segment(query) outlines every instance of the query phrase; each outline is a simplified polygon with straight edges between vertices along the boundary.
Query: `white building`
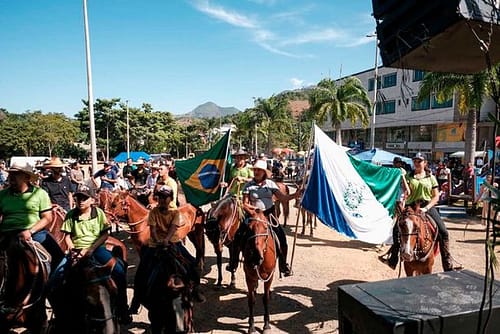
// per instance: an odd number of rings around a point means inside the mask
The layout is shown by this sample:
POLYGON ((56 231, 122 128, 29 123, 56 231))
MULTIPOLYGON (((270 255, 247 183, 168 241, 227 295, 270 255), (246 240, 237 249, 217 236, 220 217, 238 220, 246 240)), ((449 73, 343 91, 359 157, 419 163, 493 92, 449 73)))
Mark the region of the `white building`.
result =
MULTIPOLYGON (((463 151, 465 146, 465 138, 466 116, 459 113, 455 98, 440 104, 436 100, 434 96, 430 96, 425 102, 418 104, 416 98, 418 94, 420 82, 425 74, 423 71, 378 67, 378 77, 377 110, 375 120, 375 147, 410 156, 416 152, 424 152, 436 159, 440 159, 455 151, 463 151)), ((494 125, 488 121, 488 112, 495 113, 495 106, 492 100, 488 99, 484 103, 479 115, 477 133, 477 149, 482 151, 486 143, 486 148, 492 148, 491 139, 494 125)), ((354 125, 349 121, 342 123, 342 134, 343 146, 353 142, 364 142, 365 149, 370 149, 370 137, 371 119, 370 124, 366 130, 359 124, 354 125)), ((351 75, 358 77, 366 88, 372 102, 374 91, 374 68, 366 71, 351 75)), ((331 125, 325 123, 324 131, 332 131, 331 125)))

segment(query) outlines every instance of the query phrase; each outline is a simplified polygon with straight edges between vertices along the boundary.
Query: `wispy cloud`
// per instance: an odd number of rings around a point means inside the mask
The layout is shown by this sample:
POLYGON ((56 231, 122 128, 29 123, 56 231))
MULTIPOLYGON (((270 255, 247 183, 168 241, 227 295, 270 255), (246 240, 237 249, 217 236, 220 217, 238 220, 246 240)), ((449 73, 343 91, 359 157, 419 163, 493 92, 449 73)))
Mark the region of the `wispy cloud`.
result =
POLYGON ((198 0, 193 3, 196 9, 214 18, 232 25, 234 26, 251 29, 257 28, 259 25, 250 18, 246 16, 233 11, 229 11, 220 6, 216 6, 210 5, 209 0, 198 0))
POLYGON ((281 42, 281 45, 285 46, 286 45, 297 45, 304 44, 321 42, 330 41, 338 41, 343 39, 346 33, 340 30, 337 30, 330 28, 322 30, 318 31, 311 31, 303 34, 297 35, 297 36, 281 42))
POLYGON ((249 2, 256 3, 262 5, 273 5, 279 1, 277 0, 248 0, 249 2))
POLYGON ((290 81, 294 89, 300 88, 303 87, 304 80, 303 80, 296 78, 291 78, 290 81))

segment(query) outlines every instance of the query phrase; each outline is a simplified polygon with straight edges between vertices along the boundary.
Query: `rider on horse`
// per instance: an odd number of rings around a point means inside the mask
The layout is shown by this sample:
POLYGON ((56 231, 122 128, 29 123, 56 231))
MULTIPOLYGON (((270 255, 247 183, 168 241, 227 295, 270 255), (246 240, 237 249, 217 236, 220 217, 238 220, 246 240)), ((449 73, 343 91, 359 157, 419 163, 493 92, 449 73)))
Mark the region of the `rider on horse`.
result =
MULTIPOLYGON (((405 206, 410 206, 414 209, 418 208, 421 214, 427 214, 436 224, 439 235, 439 244, 443 269, 445 271, 450 271, 456 269, 461 269, 461 267, 453 267, 452 257, 449 248, 449 235, 446 226, 440 216, 435 206, 439 200, 438 182, 427 166, 427 161, 424 155, 419 152, 412 158, 415 169, 406 175, 406 179, 410 189, 410 194, 406 200, 405 206)), ((387 259, 383 256, 378 257, 381 261, 387 264, 394 270, 399 260, 399 234, 397 226, 393 230, 393 244, 389 251, 389 258, 387 259)))
POLYGON ((61 207, 67 213, 74 205, 73 197, 74 187, 69 177, 62 174, 63 169, 66 165, 59 158, 53 157, 48 163, 44 164, 44 167, 51 170, 51 174, 46 179, 42 180, 41 187, 48 193, 52 203, 61 207))
MULTIPOLYGON (((86 258, 93 257, 99 264, 104 265, 113 257, 112 253, 106 249, 104 244, 109 235, 110 228, 105 213, 100 208, 93 206, 94 198, 91 189, 84 185, 80 185, 75 194, 76 208, 68 212, 65 220, 61 229, 65 234, 65 241, 69 250, 77 251, 81 257, 86 258)), ((119 259, 111 272, 111 276, 117 287, 117 306, 118 316, 121 322, 126 324, 131 322, 131 318, 128 314, 126 271, 127 267, 126 263, 119 259)))
MULTIPOLYGON (((230 172, 230 176, 231 180, 229 184, 232 186, 228 190, 231 194, 235 195, 238 199, 242 200, 242 192, 244 187, 247 182, 251 181, 254 175, 251 167, 247 165, 246 161, 249 157, 249 154, 245 151, 240 149, 235 153, 231 156, 236 160, 233 166, 231 166, 230 172)), ((226 182, 221 183, 221 187, 228 187, 226 182)))
POLYGON ((205 298, 199 289, 200 277, 195 267, 195 260, 183 245, 176 232, 178 228, 183 226, 186 222, 181 220, 178 209, 170 206, 173 201, 174 195, 173 189, 166 185, 161 185, 155 191, 155 195, 158 200, 158 205, 151 210, 148 217, 148 224, 151 230, 151 234, 149 246, 143 246, 141 250, 141 259, 136 272, 136 276, 134 282, 134 295, 129 312, 131 314, 137 314, 141 302, 147 298, 147 283, 154 269, 158 264, 158 252, 171 245, 176 254, 182 257, 183 262, 187 262, 184 269, 186 272, 184 279, 185 283, 192 286, 195 300, 199 302, 204 302, 205 298))
MULTIPOLYGON (((263 160, 257 160, 253 167, 254 174, 254 178, 246 184, 243 190, 243 206, 253 210, 258 209, 263 210, 265 215, 271 224, 273 229, 279 240, 279 270, 286 276, 291 276, 292 274, 289 266, 286 262, 288 247, 285 232, 274 215, 275 211, 273 199, 273 195, 283 200, 289 200, 295 198, 296 194, 287 195, 282 193, 274 181, 270 180, 271 173, 267 168, 267 163, 263 160)), ((247 232, 245 224, 241 224, 234 241, 236 244, 241 243, 243 235, 247 232)), ((236 253, 232 257, 233 261, 228 269, 233 272, 236 268, 240 249, 235 249, 236 253)))
POLYGON ((56 268, 59 263, 63 258, 64 254, 56 242, 45 228, 49 226, 52 221, 52 206, 47 192, 40 188, 31 184, 38 178, 29 164, 23 165, 14 163, 9 170, 8 183, 8 187, 4 189, 0 190, 0 215, 3 217, 0 225, 0 236, 6 237, 7 241, 17 238, 24 242, 32 240, 39 242, 50 254, 52 258, 51 263, 52 269, 56 268))

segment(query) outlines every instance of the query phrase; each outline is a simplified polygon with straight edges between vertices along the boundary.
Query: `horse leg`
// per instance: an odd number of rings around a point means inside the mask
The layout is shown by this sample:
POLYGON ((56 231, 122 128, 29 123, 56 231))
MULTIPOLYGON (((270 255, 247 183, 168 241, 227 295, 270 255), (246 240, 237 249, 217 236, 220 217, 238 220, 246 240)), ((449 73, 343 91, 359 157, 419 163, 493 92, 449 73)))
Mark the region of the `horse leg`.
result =
POLYGON ((308 212, 307 215, 307 224, 309 224, 310 230, 310 235, 312 238, 313 234, 313 229, 312 214, 308 212))
POLYGON ((204 265, 204 255, 205 251, 204 236, 204 227, 200 224, 196 224, 193 230, 188 233, 188 237, 194 246, 196 251, 196 257, 195 259, 196 267, 200 275, 203 273, 204 265))
POLYGON ((264 283, 263 306, 264 304, 264 329, 263 334, 265 334, 270 331, 271 328, 270 323, 269 304, 270 298, 270 292, 272 280, 272 277, 270 280, 264 283))
POLYGON ((287 201, 283 203, 283 207, 284 223, 283 225, 286 227, 290 212, 290 205, 289 201, 287 201))
POLYGON ((219 287, 223 286, 222 285, 222 278, 223 280, 222 273, 222 252, 221 245, 214 245, 214 250, 216 254, 218 272, 216 285, 219 287))
POLYGON ((306 215, 305 209, 301 208, 300 211, 302 218, 302 228, 301 235, 305 235, 306 224, 306 220, 305 213, 306 215))
POLYGON ((256 293, 258 281, 257 282, 248 278, 246 280, 248 291, 247 298, 248 302, 249 314, 249 326, 248 333, 250 334, 255 333, 254 318, 254 314, 253 314, 256 297, 256 293))
MULTIPOLYGON (((46 333, 46 330, 48 327, 47 317, 45 307, 45 299, 38 302, 30 311, 28 316, 29 320, 26 326, 27 330, 28 328, 29 333, 38 334, 46 333)), ((6 333, 9 331, 7 330, 4 332, 1 333, 6 333)))

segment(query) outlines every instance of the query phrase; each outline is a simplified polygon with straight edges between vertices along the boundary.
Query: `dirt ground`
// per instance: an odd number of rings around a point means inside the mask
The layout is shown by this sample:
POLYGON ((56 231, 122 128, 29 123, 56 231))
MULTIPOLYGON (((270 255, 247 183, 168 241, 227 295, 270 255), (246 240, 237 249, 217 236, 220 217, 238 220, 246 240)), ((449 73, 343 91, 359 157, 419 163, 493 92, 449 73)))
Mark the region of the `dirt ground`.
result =
MULTIPOLYGON (((346 284, 392 279, 398 278, 398 270, 394 271, 377 261, 377 256, 385 249, 344 237, 319 222, 313 237, 298 235, 293 262, 294 276, 274 280, 270 308, 273 333, 338 333, 337 287, 346 284)), ((224 287, 219 289, 214 286, 217 273, 215 254, 211 245, 207 240, 205 274, 202 280, 202 287, 207 299, 206 303, 195 305, 195 327, 197 333, 246 333, 248 326, 246 288, 242 267, 238 268, 236 288, 232 289, 227 286, 230 278, 229 272, 224 272, 224 287)), ((445 219, 450 234, 452 256, 469 270, 484 274, 484 244, 485 230, 476 217, 465 219, 445 219)), ((126 328, 122 328, 122 333, 148 333, 147 309, 141 308, 140 314, 134 317, 134 322, 126 328)), ((262 300, 259 294, 256 306, 256 327, 261 333, 263 325, 263 313, 262 300)), ((135 252, 130 249, 129 296, 132 292, 132 283, 136 260, 135 252)), ((289 258, 291 257, 295 228, 288 226, 289 258)), ((295 227, 297 210, 292 208, 290 223, 295 227)), ((435 272, 442 271, 441 262, 438 258, 434 267, 435 272)), ((227 262, 228 253, 226 249, 224 261, 227 262)), ((262 285, 257 292, 262 293, 262 285)), ((192 251, 192 246, 188 243, 188 247, 192 251)), ((127 237, 121 232, 121 237, 127 237)))

